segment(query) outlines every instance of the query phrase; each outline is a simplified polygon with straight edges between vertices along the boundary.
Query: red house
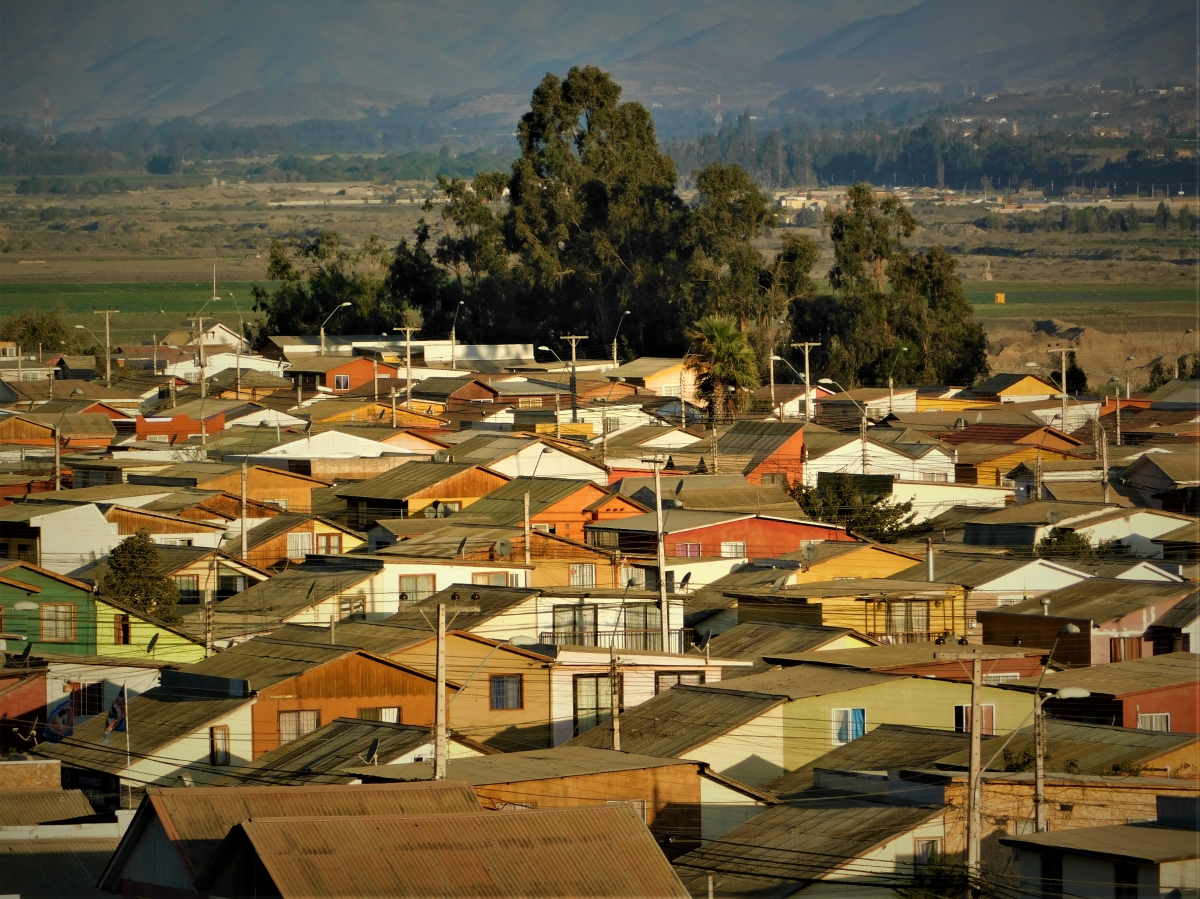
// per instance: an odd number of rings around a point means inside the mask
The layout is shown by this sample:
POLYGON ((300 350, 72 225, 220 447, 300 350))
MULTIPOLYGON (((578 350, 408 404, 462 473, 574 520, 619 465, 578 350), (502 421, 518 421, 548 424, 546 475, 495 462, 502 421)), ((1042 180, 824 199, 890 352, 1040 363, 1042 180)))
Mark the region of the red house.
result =
MULTIPOLYGON (((798 550, 807 543, 823 541, 856 542, 842 527, 818 522, 801 521, 747 513, 697 511, 682 509, 664 509, 664 541, 667 555, 674 557, 770 558, 798 550)), ((587 542, 592 545, 618 550, 623 554, 648 556, 656 554, 656 515, 652 512, 611 521, 600 522, 587 526, 587 542)))

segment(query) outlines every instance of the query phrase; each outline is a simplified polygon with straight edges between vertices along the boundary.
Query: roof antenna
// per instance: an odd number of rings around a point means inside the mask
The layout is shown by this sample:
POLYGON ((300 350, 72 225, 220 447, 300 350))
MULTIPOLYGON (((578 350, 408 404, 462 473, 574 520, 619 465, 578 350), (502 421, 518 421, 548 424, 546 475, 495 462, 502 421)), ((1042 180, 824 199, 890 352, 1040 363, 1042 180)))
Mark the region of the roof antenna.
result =
POLYGON ((360 755, 357 757, 367 765, 378 765, 377 760, 380 740, 377 736, 372 740, 366 751, 365 755, 360 755))

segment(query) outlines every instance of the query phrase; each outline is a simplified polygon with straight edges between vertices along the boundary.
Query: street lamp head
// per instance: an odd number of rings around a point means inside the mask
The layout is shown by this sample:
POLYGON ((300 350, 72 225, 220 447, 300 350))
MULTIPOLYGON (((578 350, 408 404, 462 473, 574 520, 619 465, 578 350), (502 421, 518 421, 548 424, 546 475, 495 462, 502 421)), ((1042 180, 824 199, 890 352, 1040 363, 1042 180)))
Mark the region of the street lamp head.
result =
POLYGON ((349 301, 347 301, 340 304, 339 308, 343 308, 351 306, 353 304, 349 301))
POLYGON ((834 385, 835 382, 829 378, 819 378, 817 383, 821 384, 834 385))
POLYGON ((1066 700, 1075 699, 1085 699, 1090 697, 1090 691, 1080 687, 1069 687, 1060 688, 1055 694, 1054 698, 1066 700))
POLYGON ((84 326, 80 324, 77 324, 73 327, 78 330, 85 330, 85 326, 84 326))
POLYGON ((631 314, 631 310, 623 310, 623 315, 627 316, 631 314))
POLYGON ((1080 633, 1080 630, 1078 626, 1072 623, 1067 623, 1061 628, 1061 633, 1065 635, 1076 635, 1080 633))
POLYGON ((770 357, 771 361, 783 361, 782 357, 781 357, 777 355, 773 355, 770 357))
POLYGON ((80 388, 75 388, 71 393, 72 396, 77 395, 83 395, 84 391, 80 388))
POLYGON ((547 346, 541 345, 536 348, 540 351, 548 352, 552 352, 552 350, 547 346))
POLYGON ((906 346, 901 346, 900 348, 901 352, 905 352, 905 353, 909 351, 909 348, 906 346))
POLYGON ((1024 366, 1030 368, 1034 368, 1038 367, 1038 363, 1034 362, 1026 362, 1024 366))

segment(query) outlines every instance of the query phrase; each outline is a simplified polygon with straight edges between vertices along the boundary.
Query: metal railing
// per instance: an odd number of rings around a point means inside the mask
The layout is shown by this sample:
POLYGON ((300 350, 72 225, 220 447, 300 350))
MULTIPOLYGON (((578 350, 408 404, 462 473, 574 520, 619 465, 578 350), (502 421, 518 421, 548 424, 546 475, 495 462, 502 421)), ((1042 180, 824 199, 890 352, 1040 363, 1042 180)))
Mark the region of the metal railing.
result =
POLYGON ((925 643, 934 642, 940 637, 945 637, 948 642, 952 641, 950 635, 943 631, 887 631, 883 632, 868 632, 866 635, 886 645, 925 643))
MULTIPOLYGON (((577 631, 560 631, 540 632, 539 643, 560 646, 584 646, 621 649, 635 651, 662 651, 662 634, 659 630, 577 631)), ((684 652, 693 645, 693 630, 686 628, 673 630, 668 633, 669 652, 676 653, 684 652)))

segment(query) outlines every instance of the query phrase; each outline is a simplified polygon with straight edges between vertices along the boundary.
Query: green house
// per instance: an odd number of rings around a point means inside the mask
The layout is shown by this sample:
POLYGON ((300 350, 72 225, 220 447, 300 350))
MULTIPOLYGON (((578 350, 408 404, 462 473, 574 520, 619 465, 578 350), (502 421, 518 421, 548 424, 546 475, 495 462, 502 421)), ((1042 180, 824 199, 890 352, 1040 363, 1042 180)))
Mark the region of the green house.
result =
POLYGON ((3 641, 5 653, 20 653, 29 645, 31 653, 184 663, 194 662, 204 658, 204 643, 181 630, 154 620, 135 610, 113 601, 97 597, 88 585, 26 561, 4 560, 0 562, 0 632, 8 636, 3 641))

